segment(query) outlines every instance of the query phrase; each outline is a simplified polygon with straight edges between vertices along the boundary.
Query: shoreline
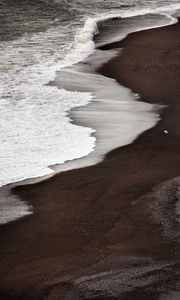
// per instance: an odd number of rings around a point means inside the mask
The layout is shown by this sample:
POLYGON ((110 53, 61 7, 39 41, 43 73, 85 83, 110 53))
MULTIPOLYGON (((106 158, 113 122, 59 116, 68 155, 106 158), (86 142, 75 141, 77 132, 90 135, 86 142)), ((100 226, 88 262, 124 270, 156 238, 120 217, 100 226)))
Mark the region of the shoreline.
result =
MULTIPOLYGON (((111 38, 114 32, 119 34, 120 41, 131 32, 135 32, 146 29, 150 26, 157 27, 157 23, 160 26, 171 25, 171 18, 175 21, 174 17, 159 16, 160 20, 154 16, 156 25, 152 26, 152 15, 146 15, 146 26, 142 25, 145 16, 134 17, 130 18, 134 26, 128 27, 128 19, 120 19, 120 23, 116 25, 116 31, 113 23, 110 34, 105 29, 105 37, 103 32, 94 40, 96 48, 95 52, 82 62, 57 72, 57 75, 53 82, 50 81, 48 85, 53 88, 62 90, 64 88, 68 93, 79 91, 82 98, 87 99, 89 96, 89 102, 66 112, 71 127, 74 126, 75 131, 78 129, 85 131, 94 132, 89 135, 89 142, 96 139, 96 143, 91 151, 86 155, 78 158, 79 152, 83 147, 77 148, 77 158, 72 160, 68 160, 62 164, 48 165, 47 174, 41 177, 29 178, 0 187, 0 220, 1 224, 6 224, 33 213, 33 208, 26 203, 15 198, 11 191, 15 187, 25 185, 34 184, 52 177, 56 174, 73 169, 79 169, 85 167, 91 166, 103 161, 105 155, 115 149, 131 143, 143 132, 152 127, 158 122, 159 118, 158 108, 154 110, 154 106, 145 102, 138 101, 138 95, 134 95, 132 91, 120 85, 113 79, 105 77, 96 72, 97 68, 107 62, 119 52, 116 50, 104 51, 97 49, 101 38, 106 40, 106 45, 111 38), (116 139, 119 135, 122 139, 116 139)), ((110 22, 115 23, 113 18, 110 22)), ((59 144, 56 144, 57 149, 59 144)))
POLYGON ((85 92, 84 96, 86 99, 86 93, 91 94, 91 101, 79 107, 67 111, 67 117, 72 124, 82 127, 93 132, 89 137, 90 140, 96 139, 96 143, 90 153, 82 157, 66 161, 62 164, 50 165, 46 167, 51 171, 43 176, 24 179, 1 187, 0 192, 0 219, 3 218, 1 224, 5 224, 27 216, 33 212, 32 207, 27 204, 15 199, 11 192, 15 186, 34 184, 52 177, 56 174, 73 169, 78 169, 94 165, 102 161, 106 155, 113 150, 131 143, 142 133, 156 125, 159 120, 159 112, 162 107, 145 102, 139 101, 139 95, 133 93, 130 89, 118 84, 114 79, 105 77, 96 72, 97 68, 107 62, 119 52, 115 49, 103 52, 98 45, 110 44, 107 42, 115 39, 114 35, 119 35, 120 42, 131 33, 142 31, 154 28, 159 28, 176 24, 177 18, 169 15, 156 15, 146 14, 146 26, 144 23, 144 16, 141 15, 123 19, 118 23, 119 18, 115 18, 110 19, 111 28, 109 33, 106 29, 108 19, 105 23, 105 27, 101 34, 94 37, 96 48, 95 52, 82 62, 64 70, 58 71, 55 81, 49 82, 49 85, 72 92, 77 91, 85 92), (4 194, 8 194, 8 208, 4 203, 4 194), (152 15, 155 20, 156 24, 152 24, 152 15), (10 215, 8 212, 10 205, 12 207, 10 215), (106 91, 102 91, 102 86, 106 87, 106 91), (121 139, 116 138, 121 135, 121 139), (131 24, 128 23, 130 18, 131 24))
MULTIPOLYGON (((142 134, 134 143, 112 151, 106 156, 105 160, 97 165, 56 175, 48 180, 31 186, 20 186, 15 188, 15 192, 23 199, 32 203, 35 208, 33 215, 1 227, 0 230, 2 238, 0 267, 3 272, 0 287, 0 294, 6 300, 9 292, 13 295, 12 299, 19 299, 16 295, 26 295, 30 299, 42 299, 46 293, 63 294, 62 299, 68 299, 67 293, 70 293, 71 299, 78 299, 78 293, 84 294, 84 300, 88 294, 94 293, 93 276, 90 283, 78 279, 86 276, 116 270, 121 270, 122 260, 125 269, 136 268, 139 275, 139 266, 147 269, 152 263, 156 266, 150 272, 159 272, 162 287, 164 283, 161 272, 166 279, 173 276, 174 283, 178 283, 175 274, 176 262, 179 258, 177 242, 163 234, 163 224, 157 224, 153 219, 149 203, 154 203, 154 195, 151 190, 156 185, 179 175, 179 168, 180 164, 179 153, 180 145, 178 139, 180 130, 178 124, 179 70, 178 50, 179 22, 178 24, 156 29, 152 29, 132 34, 123 41, 107 47, 124 47, 120 56, 114 58, 99 70, 105 75, 116 78, 119 82, 142 95, 142 99, 154 103, 172 104, 162 111, 162 120, 153 128, 142 134), (147 70, 148 78, 142 75, 147 70), (169 135, 163 134, 167 128, 169 135), (166 161, 166 170, 164 170, 164 161, 166 161), (175 267, 170 267, 173 261, 175 267), (11 291, 8 291, 10 281, 11 291), (136 258, 134 263, 132 257, 136 258)), ((122 299, 140 299, 135 289, 123 293, 131 293, 130 298, 124 294, 122 299)), ((102 288, 99 279, 95 279, 99 284, 102 295, 108 296, 108 291, 102 288)), ((152 296, 159 293, 152 287, 152 296)), ((132 278, 127 277, 127 289, 132 278)), ((145 283, 143 293, 149 292, 145 283)), ((113 288, 112 278, 110 274, 108 278, 113 288)), ((121 299, 119 295, 113 299, 121 299)), ((165 217, 169 220, 165 210, 165 217)), ((115 289, 113 296, 117 293, 115 289)), ((174 212, 172 203, 171 208, 174 212)))

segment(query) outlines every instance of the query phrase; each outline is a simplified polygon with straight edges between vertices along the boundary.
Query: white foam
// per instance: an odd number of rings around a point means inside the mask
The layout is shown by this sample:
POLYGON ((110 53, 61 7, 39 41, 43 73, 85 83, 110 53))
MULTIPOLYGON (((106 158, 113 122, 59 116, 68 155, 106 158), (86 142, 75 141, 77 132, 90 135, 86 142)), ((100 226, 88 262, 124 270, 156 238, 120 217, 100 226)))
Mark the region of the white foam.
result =
POLYGON ((21 218, 22 216, 29 215, 33 213, 33 210, 31 206, 20 200, 13 194, 11 192, 8 188, 9 187, 2 187, 0 193, 0 224, 5 224, 14 220, 21 218))
POLYGON ((81 64, 59 71, 55 83, 56 85, 72 91, 80 89, 83 93, 88 91, 95 95, 95 100, 86 106, 72 111, 71 115, 74 120, 79 123, 89 127, 93 125, 94 130, 95 128, 96 145, 95 149, 87 156, 80 159, 67 162, 53 168, 57 172, 93 165, 103 160, 105 154, 112 150, 131 143, 144 131, 149 129, 154 126, 159 120, 159 112, 160 106, 156 106, 143 102, 138 101, 139 97, 138 95, 134 95, 129 89, 118 84, 114 79, 108 78, 94 72, 98 65, 101 64, 104 59, 108 60, 115 55, 116 51, 105 51, 97 50, 90 58, 86 60, 86 64, 81 64))
MULTIPOLYGON (((97 17, 89 17, 85 22, 83 28, 78 31, 76 35, 74 40, 74 44, 73 48, 66 57, 63 63, 63 67, 67 67, 73 64, 80 62, 86 58, 91 54, 93 54, 95 47, 93 40, 94 35, 98 33, 98 23, 112 18, 127 18, 149 14, 160 14, 168 18, 161 24, 151 24, 151 25, 138 28, 134 28, 131 32, 134 31, 138 31, 144 29, 155 28, 168 25, 174 24, 177 22, 177 18, 173 17, 172 14, 180 8, 180 4, 172 4, 161 7, 150 8, 140 9, 132 9, 132 7, 130 11, 121 11, 117 13, 116 9, 110 13, 103 13, 97 17)), ((127 31, 124 35, 120 36, 113 37, 108 42, 113 42, 125 37, 129 32, 127 31)))
POLYGON ((36 90, 30 86, 25 85, 24 90, 26 90, 28 95, 28 99, 13 103, 8 100, 1 100, 0 107, 0 136, 4 146, 0 148, 1 166, 0 170, 1 186, 8 183, 34 177, 41 176, 53 172, 48 166, 62 163, 68 159, 78 158, 87 154, 92 151, 95 143, 95 138, 90 136, 93 131, 92 129, 78 126, 70 123, 68 118, 66 112, 73 108, 87 104, 91 98, 90 94, 84 94, 76 92, 72 93, 52 87, 45 86, 39 90, 38 86, 36 90), (58 100, 60 96, 61 101, 58 100))
MULTIPOLYGON (((44 43, 48 41, 49 37, 57 34, 58 30, 48 30, 46 34, 28 37, 24 37, 16 41, 11 44, 5 43, 6 52, 1 44, 1 53, 4 58, 4 68, 9 68, 9 72, 1 74, 1 93, 0 112, 1 118, 0 123, 1 141, 0 156, 1 160, 0 181, 1 186, 15 181, 19 181, 28 178, 41 176, 53 171, 47 166, 60 163, 86 155, 94 149, 94 138, 89 136, 94 130, 76 126, 69 123, 65 113, 75 107, 87 104, 93 98, 90 94, 71 93, 52 87, 45 85, 55 77, 56 71, 81 61, 94 52, 94 43, 92 39, 97 29, 97 23, 102 20, 117 16, 125 17, 141 15, 155 11, 151 9, 145 9, 136 11, 107 14, 96 18, 88 18, 82 30, 76 34, 73 50, 62 60, 55 57, 51 58, 51 52, 54 44, 48 46, 47 54, 43 47, 44 43), (71 140, 71 132, 74 137, 77 130, 77 137, 82 136, 82 145, 86 144, 88 148, 78 147, 75 150, 74 144, 71 140), (33 57, 29 57, 28 51, 34 51, 37 47, 39 52, 33 57), (53 148, 52 144, 57 144, 58 152, 53 148), (49 158, 51 150, 54 153, 53 158, 49 158), (21 57, 21 61, 16 61, 17 57, 21 57), (52 109, 57 113, 53 115, 52 109), (13 69, 11 63, 13 61, 14 68, 13 69), (52 140, 48 146, 48 140, 52 140), (9 59, 10 65, 6 64, 9 59), (67 129, 69 133, 69 138, 67 135, 67 129), (52 127, 55 130, 48 130, 52 127), (28 65, 23 68, 23 64, 28 65), (58 146, 60 142, 61 147, 58 146)), ((158 12, 170 9, 177 9, 180 5, 169 6, 159 9, 158 12)), ((175 22, 176 18, 172 18, 166 24, 175 22)))
MULTIPOLYGON (((102 20, 117 16, 122 17, 127 17, 154 12, 154 10, 145 9, 135 11, 107 14, 102 14, 97 17, 87 19, 83 28, 77 32, 73 45, 72 43, 76 30, 73 26, 64 28, 58 27, 49 29, 44 33, 28 35, 13 42, 5 42, 0 44, 0 65, 2 71, 0 75, 1 84, 0 91, 1 96, 0 107, 0 162, 1 166, 0 171, 0 186, 30 178, 42 176, 54 172, 49 166, 57 164, 61 164, 69 160, 86 156, 93 151, 95 144, 95 139, 92 135, 94 129, 78 126, 70 123, 67 113, 71 109, 85 105, 93 99, 92 90, 84 93, 78 92, 70 92, 47 85, 47 83, 55 78, 56 71, 72 65, 83 60, 95 51, 95 46, 92 39, 97 29, 97 23, 102 20), (63 45, 59 42, 63 36, 68 35, 68 39, 67 43, 63 45)), ((163 13, 166 15, 168 10, 180 8, 179 3, 178 6, 169 6, 163 9, 163 13)), ((22 211, 22 215, 30 212, 27 207, 22 211)), ((172 23, 177 20, 171 17, 167 23, 172 23)), ((0 211, 0 219, 2 219, 4 208, 0 211)), ((143 130, 154 125, 149 124, 143 130)), ((0 201, 3 207, 3 197, 0 201)), ((11 212, 11 216, 7 220, 13 219, 11 212)), ((16 212, 14 218, 18 218, 16 212)), ((13 199, 11 203, 15 203, 13 199)), ((90 127, 94 125, 89 124, 90 127)), ((138 135, 139 131, 135 133, 138 135)))

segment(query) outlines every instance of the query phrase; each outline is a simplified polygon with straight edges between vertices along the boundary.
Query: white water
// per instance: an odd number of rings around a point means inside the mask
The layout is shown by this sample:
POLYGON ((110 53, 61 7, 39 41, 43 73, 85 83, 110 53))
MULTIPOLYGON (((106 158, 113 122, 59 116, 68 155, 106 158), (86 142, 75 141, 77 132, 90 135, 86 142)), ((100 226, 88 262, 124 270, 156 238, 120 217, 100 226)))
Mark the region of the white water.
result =
MULTIPOLYGON (((49 30, 45 33, 22 38, 11 43, 7 42, 1 44, 0 52, 1 56, 1 67, 5 72, 1 74, 0 129, 0 162, 1 166, 0 171, 0 186, 30 178, 37 177, 52 173, 53 171, 49 166, 59 164, 85 156, 92 152, 95 146, 95 137, 91 136, 95 129, 78 126, 70 123, 67 112, 73 108, 86 105, 94 98, 93 94, 92 87, 85 92, 72 92, 52 86, 48 86, 47 83, 54 78, 57 70, 64 68, 81 61, 94 52, 95 47, 92 39, 94 34, 97 30, 97 22, 114 16, 120 16, 125 17, 154 12, 154 10, 147 9, 145 10, 128 12, 119 14, 115 13, 110 14, 104 14, 95 18, 89 18, 82 29, 80 29, 75 38, 73 49, 71 44, 66 46, 69 50, 63 48, 56 43, 56 48, 54 43, 53 36, 58 40, 58 28, 49 30), (59 57, 58 50, 61 49, 61 57, 59 57), (43 48, 45 44, 48 48, 43 48)), ((133 141, 135 137, 143 131, 153 126, 158 121, 158 115, 151 112, 152 108, 148 106, 147 113, 151 115, 151 122, 146 126, 134 132, 121 143, 122 146, 133 141)), ((179 9, 180 5, 170 6, 157 11, 166 14, 168 10, 179 9)), ((4 219, 3 223, 13 219, 14 199, 10 210, 11 216, 4 219)), ((162 25, 171 24, 175 22, 175 18, 171 18, 162 25)), ((128 104, 126 102, 126 121, 132 113, 127 111, 128 104)), ((112 148, 108 146, 101 154, 102 156, 112 148)), ((30 212, 27 208, 19 216, 30 212)), ((132 124, 129 122, 129 133, 133 128, 132 124)), ((141 116, 140 112, 145 113, 146 109, 139 110, 139 117, 141 116)), ((4 208, 2 208, 0 215, 4 215, 4 208)), ((4 201, 4 197, 1 196, 0 204, 4 201)), ((14 218, 17 218, 17 208, 14 218)), ((113 39, 120 39, 117 36, 113 39)), ((117 147, 116 142, 113 147, 117 147)), ((71 167, 76 167, 76 165, 71 165, 71 167)), ((159 24, 152 27, 160 26, 159 24)))
MULTIPOLYGON (((81 127, 71 124, 67 116, 67 112, 73 108, 80 106, 85 105, 93 99, 93 95, 89 93, 68 92, 54 87, 47 86, 48 82, 55 77, 56 71, 81 61, 94 52, 95 47, 92 39, 94 34, 97 30, 97 22, 113 16, 121 16, 125 17, 145 14, 153 11, 152 9, 133 11, 119 14, 115 13, 105 15, 95 18, 89 18, 82 29, 76 34, 73 51, 69 47, 69 53, 65 56, 66 49, 61 49, 61 54, 66 59, 59 58, 58 53, 59 45, 54 45, 52 36, 60 39, 58 32, 58 28, 49 30, 45 33, 23 38, 10 43, 9 42, 1 43, 0 49, 1 63, 1 69, 7 72, 1 72, 1 79, 0 123, 0 186, 28 178, 38 177, 51 173, 50 165, 63 163, 63 162, 84 156, 93 150, 95 144, 95 140, 91 135, 94 130, 90 128, 81 127), (45 44, 47 48, 43 48, 45 44)), ((166 13, 166 9, 175 9, 180 8, 180 4, 163 8, 157 11, 166 13)), ((150 26, 155 27, 173 23, 176 19, 172 18, 161 24, 150 26)), ((129 33, 128 30, 121 35, 122 38, 129 33)), ((121 37, 115 36, 113 40, 121 37)))
POLYGON ((135 95, 128 89, 118 84, 114 79, 108 78, 94 72, 94 71, 101 63, 109 60, 112 56, 116 55, 116 51, 108 51, 96 50, 96 52, 83 63, 70 68, 67 68, 58 72, 55 82, 57 86, 62 86, 69 90, 81 90, 81 92, 91 91, 92 94, 95 95, 95 100, 86 106, 72 111, 71 114, 72 119, 79 124, 88 126, 89 127, 93 125, 94 130, 95 128, 96 145, 93 152, 83 158, 66 162, 62 165, 54 167, 56 172, 93 165, 103 160, 105 154, 116 148, 132 143, 138 135, 154 126, 159 121, 159 112, 160 106, 155 106, 138 100, 140 95, 135 95))

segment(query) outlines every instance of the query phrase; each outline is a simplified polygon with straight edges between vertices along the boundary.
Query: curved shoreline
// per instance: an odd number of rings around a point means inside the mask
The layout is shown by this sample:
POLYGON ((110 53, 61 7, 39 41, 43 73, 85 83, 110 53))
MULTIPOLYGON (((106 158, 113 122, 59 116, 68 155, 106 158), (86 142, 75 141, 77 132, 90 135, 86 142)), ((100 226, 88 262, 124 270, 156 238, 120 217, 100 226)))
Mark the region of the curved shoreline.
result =
MULTIPOLYGON (((96 145, 90 153, 82 157, 64 162, 64 164, 58 164, 47 167, 53 171, 51 173, 41 177, 32 178, 12 183, 7 186, 1 187, 0 192, 0 219, 1 224, 10 222, 22 217, 24 217, 33 212, 32 207, 28 207, 27 203, 17 200, 10 190, 19 185, 33 184, 47 179, 58 173, 73 169, 77 169, 97 164, 104 159, 105 155, 115 149, 131 143, 143 132, 156 125, 159 119, 159 110, 162 108, 145 102, 138 101, 139 95, 134 95, 131 90, 117 83, 114 79, 105 77, 95 72, 97 68, 108 61, 120 52, 116 50, 104 51, 97 49, 94 53, 83 62, 57 72, 57 76, 55 80, 48 85, 72 92, 77 91, 83 92, 86 100, 87 93, 91 96, 88 104, 78 107, 67 112, 67 118, 75 125, 79 125, 90 131, 96 131, 89 138, 92 140, 96 136, 96 145), (4 194, 8 195, 8 202, 4 198, 4 194), (117 136, 122 137, 117 140, 117 136)), ((117 37, 121 40, 130 33, 153 28, 171 25, 176 22, 177 18, 164 15, 142 15, 126 18, 105 20, 105 27, 101 34, 95 37, 95 42, 96 46, 106 43, 117 37), (106 30, 107 21, 110 28, 110 32, 106 30), (152 18, 154 22, 152 25, 152 18)), ((79 152, 77 150, 77 158, 79 152)))
MULTIPOLYGON (((55 299, 60 295, 65 299, 77 299, 81 294, 86 300, 88 295, 96 294, 96 284, 99 283, 99 295, 113 294, 114 299, 143 299, 138 296, 150 294, 151 299, 158 299, 160 291, 156 288, 166 288, 166 292, 176 288, 177 281, 176 274, 179 255, 177 246, 178 240, 174 241, 164 236, 162 224, 157 224, 152 217, 152 210, 148 203, 153 204, 154 198, 149 193, 155 185, 179 175, 180 167, 179 151, 180 147, 179 137, 180 131, 178 122, 179 112, 178 102, 179 98, 179 24, 158 29, 154 29, 133 34, 117 45, 125 48, 120 57, 113 58, 110 62, 101 68, 101 72, 107 76, 113 76, 123 84, 140 93, 146 100, 170 105, 162 112, 162 119, 157 126, 144 133, 132 144, 115 150, 108 154, 103 162, 95 166, 78 170, 72 170, 31 186, 16 187, 15 192, 22 198, 32 203, 35 208, 35 214, 0 228, 1 238, 0 252, 1 256, 0 264, 1 272, 0 294, 3 299, 18 299, 24 295, 28 299, 48 299, 48 294, 55 299), (113 280, 118 280, 120 287, 121 277, 114 277, 108 273, 113 270, 118 270, 119 274, 123 274, 122 265, 127 272, 133 268, 134 278, 142 275, 140 289, 135 281, 133 289, 124 291, 123 296, 118 293, 113 280), (105 289, 97 274, 95 281, 88 279, 84 285, 79 283, 76 279, 107 271, 108 280, 112 284, 105 289), (147 284, 148 272, 156 274, 154 281, 147 284), (156 266, 153 270, 148 269, 152 263, 156 266), (170 134, 163 134, 166 128, 170 134), (143 267, 143 273, 138 269, 143 267), (8 298, 10 294, 14 296, 8 298), (164 160, 166 164, 164 169, 164 160)), ((123 284, 128 289, 132 282, 132 278, 127 275, 123 284)))

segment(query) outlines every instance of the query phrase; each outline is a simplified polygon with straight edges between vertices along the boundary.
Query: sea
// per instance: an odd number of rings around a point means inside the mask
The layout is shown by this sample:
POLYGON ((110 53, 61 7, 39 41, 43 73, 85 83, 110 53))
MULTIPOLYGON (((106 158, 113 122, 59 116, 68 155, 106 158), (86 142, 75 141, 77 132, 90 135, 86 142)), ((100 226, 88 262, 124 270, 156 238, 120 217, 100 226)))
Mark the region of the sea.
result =
POLYGON ((139 134, 155 125, 159 121, 158 107, 154 108, 148 103, 138 102, 138 95, 119 85, 113 80, 104 77, 96 73, 96 68, 116 55, 116 50, 104 53, 96 48, 107 43, 120 40, 132 32, 155 27, 165 26, 177 22, 176 15, 180 10, 180 2, 176 0, 164 1, 160 0, 46 0, 0 0, 0 188, 0 223, 6 223, 33 212, 31 207, 12 196, 8 188, 12 184, 16 184, 25 180, 42 179, 61 171, 93 164, 103 159, 104 155, 114 148, 131 143, 139 134))

